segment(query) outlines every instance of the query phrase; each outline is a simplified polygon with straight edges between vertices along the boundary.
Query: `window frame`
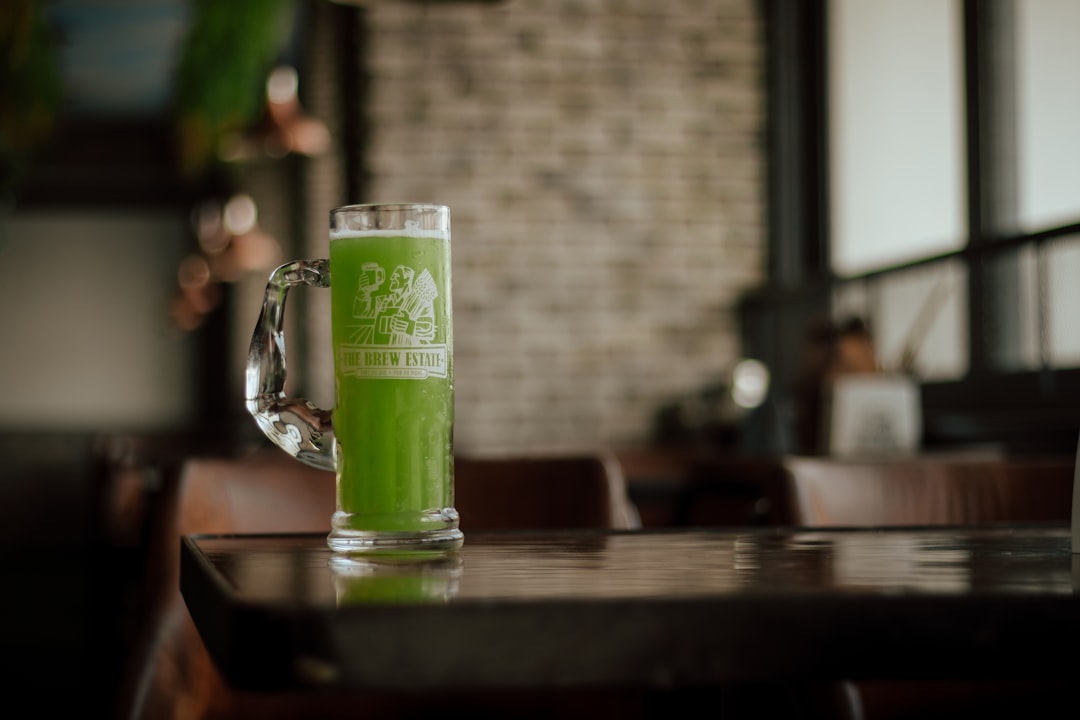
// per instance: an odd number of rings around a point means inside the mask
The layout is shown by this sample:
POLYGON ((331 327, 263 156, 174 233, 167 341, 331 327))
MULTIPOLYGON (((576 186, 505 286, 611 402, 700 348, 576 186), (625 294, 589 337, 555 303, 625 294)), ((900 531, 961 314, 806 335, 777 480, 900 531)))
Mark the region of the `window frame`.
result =
POLYGON ((827 25, 828 0, 761 0, 765 47, 767 115, 765 136, 768 251, 767 283, 743 297, 739 310, 745 352, 770 364, 774 379, 773 408, 782 430, 752 436, 769 438, 756 450, 798 452, 785 425, 797 370, 791 360, 799 356, 807 323, 813 315, 828 314, 833 287, 843 282, 866 280, 954 257, 968 269, 968 334, 970 365, 966 376, 954 381, 922 381, 924 447, 990 446, 1012 453, 1075 453, 1080 402, 1080 369, 1052 368, 1045 360, 1038 370, 1006 372, 992 367, 993 351, 1017 340, 1019 317, 989 325, 986 288, 993 284, 996 307, 1017 299, 1021 288, 1017 269, 991 268, 993 258, 1026 246, 1040 250, 1047 241, 1080 231, 1080 224, 1021 233, 1017 220, 1017 142, 1014 109, 1017 95, 1015 73, 1014 0, 962 0, 962 10, 967 199, 967 241, 961 250, 852 276, 837 277, 830 269, 827 25))

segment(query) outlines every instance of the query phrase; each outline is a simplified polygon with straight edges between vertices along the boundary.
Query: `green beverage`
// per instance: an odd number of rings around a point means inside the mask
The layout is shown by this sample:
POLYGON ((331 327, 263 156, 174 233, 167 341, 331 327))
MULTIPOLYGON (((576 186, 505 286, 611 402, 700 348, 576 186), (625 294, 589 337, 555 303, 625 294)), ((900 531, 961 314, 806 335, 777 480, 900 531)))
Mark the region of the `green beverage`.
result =
POLYGON ((447 232, 418 230, 352 231, 346 229, 332 233, 330 247, 332 337, 335 356, 336 403, 332 417, 338 448, 337 464, 338 509, 332 520, 336 532, 411 532, 458 524, 453 508, 451 430, 453 425, 452 340, 450 262, 450 242, 447 232))
POLYGON ((430 204, 380 204, 342 206, 330 212, 330 259, 292 260, 275 269, 268 280, 263 306, 252 337, 245 374, 245 406, 267 438, 300 462, 337 473, 337 504, 326 543, 338 555, 393 555, 396 559, 424 557, 458 548, 464 543, 454 502, 452 440, 454 418, 450 241, 449 208, 430 204), (286 392, 284 313, 288 291, 298 286, 330 288, 336 402, 332 412, 286 392))

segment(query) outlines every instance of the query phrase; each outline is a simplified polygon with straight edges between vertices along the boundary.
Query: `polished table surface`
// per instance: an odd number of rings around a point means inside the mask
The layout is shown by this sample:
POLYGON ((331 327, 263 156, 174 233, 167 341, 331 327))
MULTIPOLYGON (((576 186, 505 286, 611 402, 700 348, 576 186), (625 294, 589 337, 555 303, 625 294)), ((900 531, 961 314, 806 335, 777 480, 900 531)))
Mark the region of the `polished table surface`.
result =
POLYGON ((841 529, 758 528, 476 533, 455 554, 425 559, 346 560, 331 554, 322 535, 187 536, 181 542, 181 588, 187 605, 213 657, 232 685, 245 688, 403 688, 425 690, 454 687, 685 687, 794 678, 973 678, 1059 676, 1073 671, 1072 655, 1080 645, 1080 596, 1074 594, 1074 566, 1068 527, 1029 527, 841 529))

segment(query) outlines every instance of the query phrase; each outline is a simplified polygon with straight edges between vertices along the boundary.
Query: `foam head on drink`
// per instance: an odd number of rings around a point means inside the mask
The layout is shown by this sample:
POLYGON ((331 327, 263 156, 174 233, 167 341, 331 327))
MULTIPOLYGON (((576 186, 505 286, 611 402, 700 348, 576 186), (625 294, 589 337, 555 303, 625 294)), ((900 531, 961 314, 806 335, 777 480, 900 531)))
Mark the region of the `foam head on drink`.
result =
POLYGON ((335 357, 336 400, 333 419, 339 454, 336 459, 338 507, 333 519, 335 530, 385 532, 431 531, 458 519, 453 509, 452 458, 453 394, 450 233, 415 230, 341 231, 331 233, 330 248, 332 334, 335 357))

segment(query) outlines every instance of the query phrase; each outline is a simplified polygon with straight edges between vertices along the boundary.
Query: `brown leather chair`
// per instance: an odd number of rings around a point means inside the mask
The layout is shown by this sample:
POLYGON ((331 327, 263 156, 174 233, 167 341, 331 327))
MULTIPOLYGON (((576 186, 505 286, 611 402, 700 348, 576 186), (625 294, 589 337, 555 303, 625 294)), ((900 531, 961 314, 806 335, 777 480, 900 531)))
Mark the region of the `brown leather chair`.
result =
MULTIPOLYGON (((175 718, 397 718, 427 715, 441 707, 453 707, 453 699, 442 693, 439 698, 373 693, 356 696, 236 692, 228 687, 217 671, 179 593, 179 537, 197 533, 329 532, 329 522, 336 503, 334 474, 307 467, 274 448, 239 458, 196 457, 185 460, 167 478, 152 520, 142 632, 132 652, 121 695, 119 717, 152 720, 175 718)), ((464 531, 519 528, 637 528, 637 514, 628 496, 618 463, 610 456, 599 453, 568 456, 461 458, 455 462, 456 500, 464 531)), ((572 714, 567 708, 589 708, 595 697, 564 692, 557 697, 511 698, 515 716, 544 718, 572 714)), ((469 698, 471 712, 501 716, 504 699, 495 692, 469 698)), ((619 697, 605 699, 608 708, 619 697)))
POLYGON ((997 522, 1069 522, 1072 505, 1072 469, 1075 465, 1071 458, 1013 458, 964 454, 874 460, 845 460, 815 457, 789 457, 782 460, 797 525, 808 526, 982 525, 997 522))
POLYGON ((1055 522, 1066 523, 1070 520, 1074 460, 1070 457, 1013 457, 959 454, 955 455, 931 455, 875 460, 846 460, 823 457, 787 457, 783 459, 795 524, 806 526, 884 526, 1055 522))
POLYGON ((604 452, 582 454, 501 456, 478 456, 458 455, 455 459, 455 506, 459 513, 462 530, 541 529, 589 528, 631 529, 640 527, 640 517, 628 494, 620 463, 614 455, 604 452))

